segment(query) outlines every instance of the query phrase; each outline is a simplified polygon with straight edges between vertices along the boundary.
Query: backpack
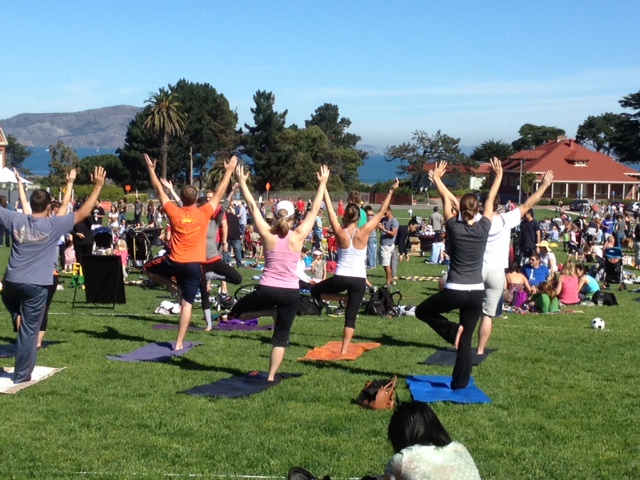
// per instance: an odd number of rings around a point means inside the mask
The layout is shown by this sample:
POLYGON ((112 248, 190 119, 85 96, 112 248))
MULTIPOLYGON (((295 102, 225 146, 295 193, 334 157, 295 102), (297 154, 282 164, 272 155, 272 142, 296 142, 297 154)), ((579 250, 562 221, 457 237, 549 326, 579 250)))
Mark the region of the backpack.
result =
POLYGON ((300 295, 300 301, 297 312, 297 315, 320 315, 322 311, 322 307, 317 300, 308 295, 300 295))
POLYGON ((365 314, 369 315, 388 316, 395 316, 397 312, 396 307, 402 298, 402 294, 398 291, 392 293, 388 288, 383 286, 374 291, 365 306, 365 314), (393 299, 398 295, 398 300, 393 299))

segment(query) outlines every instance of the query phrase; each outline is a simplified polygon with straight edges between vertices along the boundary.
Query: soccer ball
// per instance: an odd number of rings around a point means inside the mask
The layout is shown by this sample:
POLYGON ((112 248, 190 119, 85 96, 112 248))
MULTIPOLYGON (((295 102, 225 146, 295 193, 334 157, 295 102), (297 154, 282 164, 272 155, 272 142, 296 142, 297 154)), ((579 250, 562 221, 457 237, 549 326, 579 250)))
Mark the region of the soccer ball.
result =
POLYGON ((605 321, 601 318, 594 318, 591 322, 592 329, 593 328, 597 330, 603 330, 605 327, 605 321))

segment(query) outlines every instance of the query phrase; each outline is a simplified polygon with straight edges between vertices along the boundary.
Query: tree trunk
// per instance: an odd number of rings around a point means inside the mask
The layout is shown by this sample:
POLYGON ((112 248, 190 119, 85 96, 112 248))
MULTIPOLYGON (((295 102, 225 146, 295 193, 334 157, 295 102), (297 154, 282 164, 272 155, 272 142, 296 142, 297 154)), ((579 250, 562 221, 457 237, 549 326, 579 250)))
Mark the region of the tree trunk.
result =
POLYGON ((162 178, 167 179, 167 169, 168 151, 169 135, 164 131, 163 138, 161 148, 161 157, 162 167, 161 172, 162 178))

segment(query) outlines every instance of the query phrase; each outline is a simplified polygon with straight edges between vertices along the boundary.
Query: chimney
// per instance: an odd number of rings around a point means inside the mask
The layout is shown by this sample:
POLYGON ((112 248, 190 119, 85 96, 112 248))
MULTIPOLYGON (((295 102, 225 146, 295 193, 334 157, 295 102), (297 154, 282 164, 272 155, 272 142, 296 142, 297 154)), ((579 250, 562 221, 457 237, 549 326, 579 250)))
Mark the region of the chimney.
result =
POLYGON ((574 145, 575 139, 569 139, 569 148, 573 149, 574 147, 574 145))

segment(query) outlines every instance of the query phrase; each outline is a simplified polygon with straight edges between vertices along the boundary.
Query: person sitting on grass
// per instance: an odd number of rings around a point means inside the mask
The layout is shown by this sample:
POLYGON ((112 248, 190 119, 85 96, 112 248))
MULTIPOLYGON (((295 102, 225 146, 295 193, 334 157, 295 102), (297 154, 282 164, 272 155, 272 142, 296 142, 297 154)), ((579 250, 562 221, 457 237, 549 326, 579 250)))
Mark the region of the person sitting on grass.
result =
POLYGON ((557 313, 559 310, 559 301, 556 292, 557 279, 552 275, 549 279, 539 285, 537 291, 530 299, 529 308, 538 313, 557 313))
POLYGON ((581 301, 590 301, 592 297, 596 292, 600 291, 600 287, 598 282, 592 277, 586 272, 588 272, 587 268, 585 264, 578 264, 575 268, 576 274, 579 280, 578 285, 578 295, 581 301))
POLYGON ((545 281, 549 277, 550 273, 549 268, 545 266, 541 265, 540 255, 536 253, 531 255, 529 264, 523 267, 522 272, 527 279, 529 284, 533 291, 535 291, 534 287, 537 287, 541 283, 545 281))
POLYGON ((473 459, 467 449, 462 444, 452 440, 436 415, 428 404, 415 401, 400 404, 393 413, 388 428, 388 436, 395 453, 387 465, 383 480, 462 479, 469 480, 480 479, 480 475, 473 459))
POLYGON ((318 173, 318 190, 309 212, 296 229, 292 230, 294 222, 295 208, 292 202, 284 200, 277 204, 275 210, 276 220, 271 227, 259 213, 259 209, 247 185, 249 174, 240 164, 236 169, 236 177, 244 197, 251 212, 256 228, 262 240, 265 262, 263 273, 256 290, 240 299, 232 308, 228 315, 230 319, 239 318, 242 313, 277 308, 267 380, 273 382, 285 356, 285 350, 289 345, 290 331, 300 303, 300 292, 297 268, 302 248, 308 235, 312 229, 321 204, 322 196, 329 178, 329 168, 323 165, 318 173))
POLYGON ((504 303, 516 307, 521 307, 527 300, 528 296, 533 290, 524 274, 520 272, 520 268, 518 262, 512 260, 505 275, 506 289, 504 296, 504 303))
POLYGON ((576 273, 575 265, 571 259, 568 259, 564 265, 561 275, 559 276, 556 288, 556 292, 562 305, 575 305, 580 303, 580 297, 578 296, 579 290, 579 279, 576 273))
POLYGON ((389 206, 393 193, 400 186, 397 179, 391 187, 378 213, 368 220, 362 227, 358 227, 360 219, 360 207, 354 203, 350 203, 346 206, 345 213, 340 223, 334 211, 329 194, 325 188, 324 199, 328 210, 329 220, 336 237, 339 251, 335 275, 314 286, 311 290, 311 295, 320 302, 323 294, 337 294, 346 291, 348 297, 345 312, 345 319, 341 354, 346 354, 355 331, 356 317, 366 290, 366 259, 367 249, 370 233, 376 229, 389 206))

